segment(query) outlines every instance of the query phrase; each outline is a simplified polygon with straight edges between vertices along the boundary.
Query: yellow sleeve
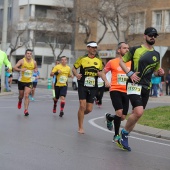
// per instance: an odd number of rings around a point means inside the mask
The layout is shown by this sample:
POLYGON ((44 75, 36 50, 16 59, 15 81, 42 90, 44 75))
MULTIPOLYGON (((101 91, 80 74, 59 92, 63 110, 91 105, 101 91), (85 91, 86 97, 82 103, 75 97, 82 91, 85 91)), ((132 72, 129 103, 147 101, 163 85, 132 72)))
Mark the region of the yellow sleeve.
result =
POLYGON ((52 70, 53 74, 54 73, 58 71, 58 66, 55 66, 52 70))

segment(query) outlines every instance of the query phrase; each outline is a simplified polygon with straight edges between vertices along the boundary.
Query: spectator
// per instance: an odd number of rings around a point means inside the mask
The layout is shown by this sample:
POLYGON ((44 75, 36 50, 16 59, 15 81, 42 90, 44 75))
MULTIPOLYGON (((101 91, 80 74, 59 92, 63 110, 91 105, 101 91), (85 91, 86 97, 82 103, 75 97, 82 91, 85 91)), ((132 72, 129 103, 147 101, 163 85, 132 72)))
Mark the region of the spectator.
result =
POLYGON ((159 75, 159 77, 154 75, 153 73, 152 75, 151 81, 152 85, 152 93, 153 91, 152 97, 158 97, 159 93, 158 95, 158 88, 161 81, 161 77, 159 75))
POLYGON ((165 80, 166 80, 166 95, 170 95, 170 70, 169 70, 165 80))
POLYGON ((10 92, 11 90, 9 86, 9 81, 10 71, 7 66, 6 68, 5 66, 5 87, 7 92, 10 92))

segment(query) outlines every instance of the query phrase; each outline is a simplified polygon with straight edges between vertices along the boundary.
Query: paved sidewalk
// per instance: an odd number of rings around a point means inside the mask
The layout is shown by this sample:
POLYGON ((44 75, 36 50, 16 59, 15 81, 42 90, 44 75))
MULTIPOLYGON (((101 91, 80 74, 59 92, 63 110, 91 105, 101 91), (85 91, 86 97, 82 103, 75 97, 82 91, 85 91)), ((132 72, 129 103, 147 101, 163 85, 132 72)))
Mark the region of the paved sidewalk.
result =
MULTIPOLYGON (((156 128, 154 128, 138 124, 136 124, 135 128, 132 130, 135 132, 151 136, 159 138, 161 138, 165 139, 170 140, 170 131, 160 129, 156 128)), ((150 101, 152 101, 167 103, 168 106, 170 103, 170 96, 162 96, 160 97, 154 98, 150 97, 149 100, 150 101)), ((47 87, 47 80, 39 80, 38 84, 42 85, 46 85, 47 87)), ((14 93, 12 92, 2 92, 4 93, 0 93, 0 96, 5 95, 11 95, 14 93)), ((121 121, 121 126, 124 127, 126 122, 126 121, 125 119, 122 123, 121 121)), ((73 82, 69 81, 68 86, 71 87, 72 87, 72 83, 73 82)))

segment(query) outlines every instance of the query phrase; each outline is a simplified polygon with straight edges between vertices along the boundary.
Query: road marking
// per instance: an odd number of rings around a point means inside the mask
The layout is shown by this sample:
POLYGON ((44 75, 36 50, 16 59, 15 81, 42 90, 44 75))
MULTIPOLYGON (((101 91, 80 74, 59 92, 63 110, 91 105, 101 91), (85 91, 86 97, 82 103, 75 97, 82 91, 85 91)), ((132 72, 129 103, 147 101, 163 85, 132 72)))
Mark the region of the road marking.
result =
MULTIPOLYGON (((101 117, 99 117, 91 119, 88 121, 91 125, 97 128, 110 133, 115 133, 111 131, 110 131, 107 129, 100 126, 95 123, 95 120, 106 118, 103 116, 101 117)), ((156 142, 151 140, 147 140, 145 139, 132 136, 128 136, 131 138, 144 141, 157 144, 166 146, 170 146, 170 144, 160 143, 162 142, 156 142)))

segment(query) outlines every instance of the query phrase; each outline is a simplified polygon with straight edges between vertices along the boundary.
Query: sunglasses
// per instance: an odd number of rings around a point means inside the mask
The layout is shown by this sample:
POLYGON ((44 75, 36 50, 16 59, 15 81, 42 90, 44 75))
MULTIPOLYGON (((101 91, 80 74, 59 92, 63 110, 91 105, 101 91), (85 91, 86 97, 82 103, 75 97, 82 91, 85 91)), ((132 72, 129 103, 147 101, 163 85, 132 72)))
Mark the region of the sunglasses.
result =
POLYGON ((153 38, 157 38, 157 35, 155 34, 147 34, 147 36, 151 37, 149 38, 155 37, 153 38))

